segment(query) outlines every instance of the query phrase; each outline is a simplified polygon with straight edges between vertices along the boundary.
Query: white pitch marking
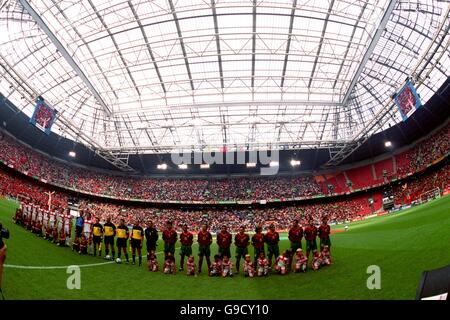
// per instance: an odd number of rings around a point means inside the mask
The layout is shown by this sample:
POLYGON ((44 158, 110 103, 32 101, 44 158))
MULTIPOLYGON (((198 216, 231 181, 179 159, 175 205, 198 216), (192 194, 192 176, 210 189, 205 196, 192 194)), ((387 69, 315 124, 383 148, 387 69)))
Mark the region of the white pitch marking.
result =
MULTIPOLYGON (((43 269, 41 270, 50 269, 66 269, 70 266, 31 266, 13 265, 5 264, 4 267, 6 268, 25 269, 43 269)), ((106 262, 92 264, 76 265, 79 267, 92 267, 116 263, 113 261, 110 261, 106 262)), ((156 255, 158 255, 163 253, 163 251, 161 251, 156 253, 156 255)), ((180 248, 179 246, 176 250, 180 248)))
MULTIPOLYGON (((70 266, 28 266, 14 265, 10 265, 6 264, 3 266, 7 268, 26 269, 66 269, 70 266)), ((102 265, 111 264, 115 262, 113 261, 107 261, 109 262, 105 262, 93 264, 77 265, 79 267, 90 267, 102 265)))

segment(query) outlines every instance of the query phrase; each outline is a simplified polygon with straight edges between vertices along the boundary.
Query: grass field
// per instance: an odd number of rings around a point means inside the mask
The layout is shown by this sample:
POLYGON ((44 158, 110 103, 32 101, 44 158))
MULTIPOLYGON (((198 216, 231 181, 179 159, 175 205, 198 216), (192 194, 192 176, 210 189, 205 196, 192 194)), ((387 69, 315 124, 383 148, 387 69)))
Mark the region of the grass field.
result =
MULTIPOLYGON (((0 221, 11 231, 11 239, 7 240, 8 250, 7 265, 24 266, 63 266, 58 269, 25 269, 13 267, 5 267, 3 291, 7 300, 16 299, 301 299, 414 299, 422 271, 450 265, 450 195, 418 207, 390 215, 351 224, 348 232, 337 233, 332 236, 332 252, 335 264, 315 272, 309 270, 306 274, 272 275, 266 278, 244 278, 241 273, 232 278, 209 278, 205 272, 194 278, 179 272, 176 276, 149 272, 143 267, 114 263, 81 267, 81 290, 67 290, 66 283, 68 275, 64 266, 103 263, 105 259, 77 255, 67 248, 61 248, 44 240, 13 224, 11 219, 15 208, 15 203, 5 200, 0 201, 0 221), (370 290, 366 288, 367 268, 371 265, 378 265, 381 269, 381 290, 370 290)), ((288 241, 284 240, 279 244, 282 250, 288 247, 288 241)), ((212 245, 212 253, 216 253, 216 246, 212 245)), ((198 247, 194 244, 194 253, 198 247)))

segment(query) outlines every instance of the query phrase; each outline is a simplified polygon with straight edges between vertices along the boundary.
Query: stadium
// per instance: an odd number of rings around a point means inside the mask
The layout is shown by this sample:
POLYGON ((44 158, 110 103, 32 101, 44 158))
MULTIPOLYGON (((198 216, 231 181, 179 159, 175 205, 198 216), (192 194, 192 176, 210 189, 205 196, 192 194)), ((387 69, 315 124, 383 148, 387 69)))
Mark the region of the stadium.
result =
POLYGON ((450 2, 433 0, 319 1, 291 0, 112 0, 0 0, 0 287, 3 300, 387 300, 450 299, 450 195, 450 2))

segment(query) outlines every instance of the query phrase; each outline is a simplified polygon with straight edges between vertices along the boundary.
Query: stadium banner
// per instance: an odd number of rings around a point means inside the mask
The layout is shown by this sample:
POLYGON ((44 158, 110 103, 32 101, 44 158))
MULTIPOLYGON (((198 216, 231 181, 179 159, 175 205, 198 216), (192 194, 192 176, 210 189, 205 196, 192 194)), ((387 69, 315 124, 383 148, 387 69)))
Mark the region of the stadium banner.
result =
POLYGON ((420 97, 417 92, 416 89, 409 79, 406 83, 399 91, 395 96, 394 99, 403 121, 406 121, 411 114, 422 105, 420 99, 420 97))
POLYGON ((57 111, 46 104, 42 97, 37 97, 35 109, 31 118, 30 119, 30 123, 37 127, 48 135, 50 134, 52 126, 55 120, 57 113, 57 111))

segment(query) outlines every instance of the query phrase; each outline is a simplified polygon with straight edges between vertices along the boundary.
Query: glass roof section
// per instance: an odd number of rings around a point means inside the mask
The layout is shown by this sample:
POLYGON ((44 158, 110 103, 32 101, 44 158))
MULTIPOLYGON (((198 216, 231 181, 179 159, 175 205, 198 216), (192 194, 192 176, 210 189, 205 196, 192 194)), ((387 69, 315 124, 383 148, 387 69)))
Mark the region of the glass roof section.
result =
POLYGON ((30 117, 33 111, 35 98, 40 95, 60 113, 52 130, 63 136, 113 152, 132 153, 139 152, 152 153, 179 150, 217 150, 225 146, 229 149, 301 148, 342 146, 358 138, 358 134, 367 136, 385 129, 402 120, 390 98, 410 76, 416 83, 424 104, 450 75, 449 30, 449 1, 327 0, 151 0, 2 0, 0 4, 0 91, 30 117), (42 21, 23 7, 28 4, 42 21), (55 38, 64 49, 59 51, 55 38), (375 119, 378 125, 368 126, 375 119))

